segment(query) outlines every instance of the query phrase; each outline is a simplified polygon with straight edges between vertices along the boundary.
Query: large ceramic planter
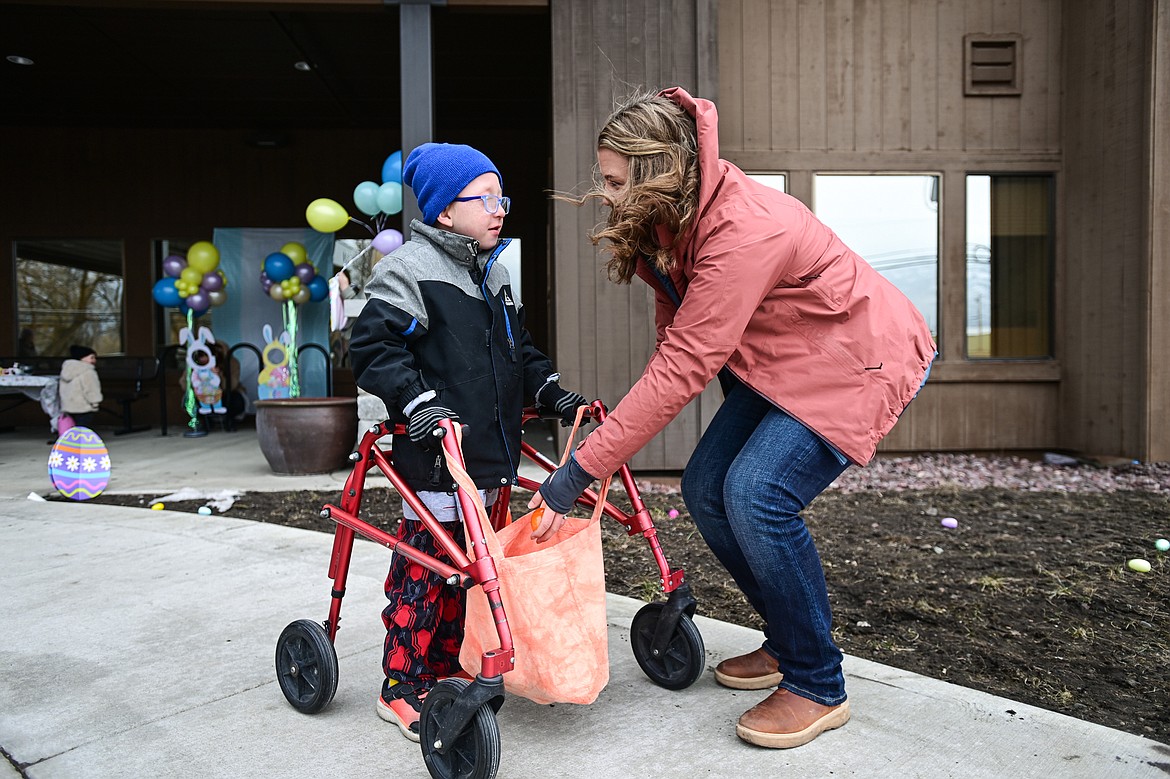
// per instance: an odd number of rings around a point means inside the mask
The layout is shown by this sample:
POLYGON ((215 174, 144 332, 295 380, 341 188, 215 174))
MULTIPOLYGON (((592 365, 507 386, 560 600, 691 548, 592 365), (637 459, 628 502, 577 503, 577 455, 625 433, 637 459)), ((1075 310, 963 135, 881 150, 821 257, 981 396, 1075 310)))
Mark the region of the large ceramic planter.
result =
POLYGON ((301 398, 260 400, 255 403, 257 413, 256 424, 260 449, 274 473, 285 475, 301 475, 325 473, 348 468, 348 456, 353 450, 354 437, 357 426, 357 399, 350 397, 301 398))

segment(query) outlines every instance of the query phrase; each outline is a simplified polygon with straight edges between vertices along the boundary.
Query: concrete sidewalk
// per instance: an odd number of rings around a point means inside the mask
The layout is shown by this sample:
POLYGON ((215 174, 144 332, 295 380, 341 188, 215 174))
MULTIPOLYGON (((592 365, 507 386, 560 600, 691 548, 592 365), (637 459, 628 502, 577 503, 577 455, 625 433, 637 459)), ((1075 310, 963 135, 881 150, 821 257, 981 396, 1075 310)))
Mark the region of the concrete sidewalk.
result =
MULTIPOLYGON (((0 768, 0 779, 15 777, 427 777, 419 749, 373 713, 380 677, 382 584, 390 552, 372 543, 356 543, 338 640, 339 684, 333 703, 317 716, 302 715, 287 704, 276 683, 273 651, 282 628, 296 619, 324 620, 328 609, 331 535, 236 519, 88 504, 36 502, 25 496, 49 491, 43 436, 0 436, 0 601, 7 628, 0 635, 0 768)), ((609 596, 611 683, 593 705, 541 706, 511 695, 498 715, 502 744, 500 778, 825 776, 902 777, 1161 777, 1170 773, 1170 746, 852 657, 845 660, 853 720, 796 751, 771 751, 745 745, 734 736, 735 719, 767 693, 730 691, 716 685, 710 673, 682 692, 663 691, 641 673, 629 647, 629 624, 641 602, 609 596)), ((339 488, 345 474, 293 479, 271 476, 255 445, 254 430, 197 439, 147 434, 107 439, 113 461, 114 491, 166 494, 183 486, 211 489, 339 488)), ((759 645, 759 632, 698 617, 709 665, 759 645)))

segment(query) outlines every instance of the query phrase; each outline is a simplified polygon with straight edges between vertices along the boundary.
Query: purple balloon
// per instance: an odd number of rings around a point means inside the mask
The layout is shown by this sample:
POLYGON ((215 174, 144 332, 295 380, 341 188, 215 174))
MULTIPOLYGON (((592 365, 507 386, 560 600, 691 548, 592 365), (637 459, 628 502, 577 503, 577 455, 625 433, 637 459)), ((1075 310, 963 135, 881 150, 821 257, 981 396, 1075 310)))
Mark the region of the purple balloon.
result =
POLYGON ((165 276, 172 278, 178 278, 187 266, 186 258, 176 255, 170 255, 163 260, 162 267, 165 276))
POLYGON ((296 266, 295 270, 295 274, 300 280, 303 285, 307 285, 313 278, 317 274, 314 266, 308 263, 301 263, 296 266))
POLYGON ((211 306, 211 300, 206 291, 201 288, 199 290, 186 297, 184 303, 191 309, 196 312, 205 311, 211 306))
POLYGON ((382 254, 388 254, 398 248, 403 244, 403 234, 394 228, 383 230, 376 235, 372 241, 373 247, 382 254))
POLYGON ((222 277, 216 272, 213 271, 208 273, 204 274, 201 284, 202 289, 209 292, 222 290, 224 285, 222 277))
POLYGON ((262 270, 260 274, 260 282, 265 293, 268 293, 269 289, 270 289, 274 282, 269 278, 266 272, 262 270))

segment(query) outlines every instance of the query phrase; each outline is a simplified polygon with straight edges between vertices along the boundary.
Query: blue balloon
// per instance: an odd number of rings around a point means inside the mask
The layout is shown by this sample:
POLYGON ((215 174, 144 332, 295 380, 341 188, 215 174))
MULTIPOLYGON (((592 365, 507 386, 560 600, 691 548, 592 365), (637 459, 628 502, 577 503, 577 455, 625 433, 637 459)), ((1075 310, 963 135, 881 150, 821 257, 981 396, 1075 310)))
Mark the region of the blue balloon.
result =
POLYGON ((165 277, 157 281, 153 287, 152 294, 155 301, 160 305, 167 307, 174 307, 182 304, 182 299, 175 287, 175 279, 170 277, 165 277))
POLYGON ((295 264, 289 256, 281 252, 273 252, 265 258, 263 269, 269 279, 274 282, 278 282, 286 280, 292 277, 295 272, 295 264))
POLYGON ((402 151, 398 150, 389 155, 385 161, 382 168, 382 179, 383 183, 392 182, 402 184, 402 151))
POLYGON ((401 184, 393 182, 388 182, 381 185, 377 195, 377 205, 384 212, 389 215, 397 214, 402 210, 403 188, 401 184))
POLYGON ((354 203, 360 211, 369 216, 373 216, 379 213, 379 208, 377 204, 377 197, 379 185, 371 181, 361 182, 355 189, 353 196, 354 203))
POLYGON ((329 291, 328 282, 318 274, 309 282, 308 287, 310 294, 310 298, 311 302, 319 302, 324 300, 328 297, 329 291))

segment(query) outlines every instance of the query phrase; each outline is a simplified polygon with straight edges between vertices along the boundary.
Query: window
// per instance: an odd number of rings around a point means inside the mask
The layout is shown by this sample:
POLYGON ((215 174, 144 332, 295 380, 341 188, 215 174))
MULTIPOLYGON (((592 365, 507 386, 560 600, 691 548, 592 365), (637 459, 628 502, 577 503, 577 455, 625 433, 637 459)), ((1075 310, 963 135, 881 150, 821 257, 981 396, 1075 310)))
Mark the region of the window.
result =
POLYGON ((967 180, 967 358, 1044 358, 1052 356, 1053 308, 1052 274, 1053 262, 1053 177, 1049 175, 968 175, 967 180))
POLYGON ((842 240, 903 292, 919 309, 936 339, 938 335, 938 203, 939 177, 934 175, 857 175, 819 174, 814 177, 814 201, 816 213, 842 240))
POLYGON ((15 245, 17 296, 17 321, 22 350, 30 353, 23 356, 68 356, 70 344, 90 346, 100 355, 121 353, 124 348, 123 319, 123 246, 119 240, 80 240, 18 240, 15 245))
POLYGON ((764 173, 749 173, 748 176, 755 181, 775 189, 781 192, 786 192, 786 174, 764 173))

